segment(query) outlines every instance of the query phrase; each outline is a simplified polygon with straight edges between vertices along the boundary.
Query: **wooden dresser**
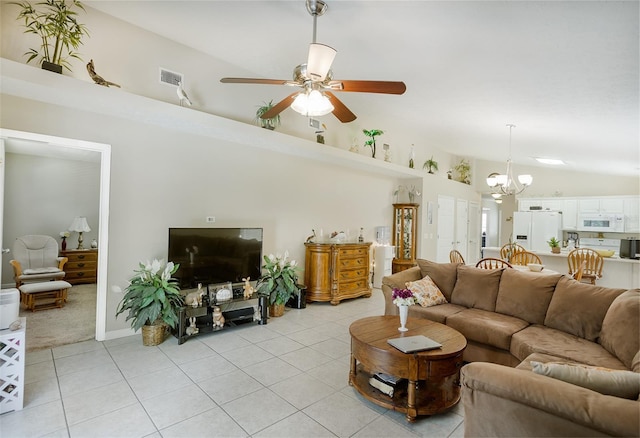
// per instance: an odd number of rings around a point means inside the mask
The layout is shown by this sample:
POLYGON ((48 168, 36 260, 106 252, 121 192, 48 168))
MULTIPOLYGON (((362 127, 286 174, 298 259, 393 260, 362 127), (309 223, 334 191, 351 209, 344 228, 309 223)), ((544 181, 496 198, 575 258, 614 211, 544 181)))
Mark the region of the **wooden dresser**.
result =
POLYGON ((89 249, 87 250, 71 250, 61 251, 58 255, 69 258, 63 269, 66 274, 64 280, 71 284, 96 283, 97 279, 97 271, 98 249, 89 249))
POLYGON ((341 300, 363 296, 370 297, 372 291, 370 283, 370 250, 371 242, 367 243, 305 243, 306 250, 305 265, 305 285, 307 289, 306 298, 308 302, 317 301, 329 301, 336 306, 341 300))

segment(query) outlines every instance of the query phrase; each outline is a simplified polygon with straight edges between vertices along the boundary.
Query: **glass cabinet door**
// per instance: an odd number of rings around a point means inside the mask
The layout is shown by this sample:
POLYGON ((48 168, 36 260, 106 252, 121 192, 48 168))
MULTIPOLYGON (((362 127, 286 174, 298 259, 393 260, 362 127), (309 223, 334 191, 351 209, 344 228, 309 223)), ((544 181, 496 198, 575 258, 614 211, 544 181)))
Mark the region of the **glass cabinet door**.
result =
POLYGON ((416 250, 417 210, 419 204, 393 204, 394 208, 393 233, 393 244, 395 248, 395 256, 392 267, 393 273, 415 266, 416 250))

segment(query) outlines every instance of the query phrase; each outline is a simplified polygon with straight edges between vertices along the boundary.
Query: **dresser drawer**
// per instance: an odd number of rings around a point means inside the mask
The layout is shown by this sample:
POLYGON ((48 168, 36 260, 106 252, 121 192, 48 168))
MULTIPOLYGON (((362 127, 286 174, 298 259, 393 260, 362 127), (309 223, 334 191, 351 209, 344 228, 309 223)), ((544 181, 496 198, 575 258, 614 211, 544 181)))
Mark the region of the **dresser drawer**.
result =
POLYGON ((96 270, 80 270, 78 271, 65 271, 65 276, 64 280, 72 284, 77 281, 96 282, 96 270))
POLYGON ((368 247, 364 248, 360 247, 361 248, 340 248, 339 251, 339 258, 356 257, 363 257, 368 256, 369 251, 368 247))
POLYGON ((71 254, 67 255, 69 262, 74 261, 92 261, 96 262, 97 260, 97 252, 85 252, 87 253, 82 252, 84 253, 79 253, 71 254))
POLYGON ((71 261, 64 264, 63 270, 66 272, 78 270, 97 270, 97 261, 71 261))
POLYGON ((367 258, 360 257, 358 258, 344 258, 346 259, 340 258, 338 264, 340 269, 350 269, 365 268, 367 264, 367 258))
POLYGON ((345 294, 352 292, 360 291, 364 290, 368 290, 368 283, 367 279, 361 279, 354 281, 340 281, 338 287, 340 293, 345 294))
POLYGON ((340 281, 360 279, 366 278, 367 271, 362 267, 361 269, 347 270, 343 270, 338 273, 338 280, 340 281))

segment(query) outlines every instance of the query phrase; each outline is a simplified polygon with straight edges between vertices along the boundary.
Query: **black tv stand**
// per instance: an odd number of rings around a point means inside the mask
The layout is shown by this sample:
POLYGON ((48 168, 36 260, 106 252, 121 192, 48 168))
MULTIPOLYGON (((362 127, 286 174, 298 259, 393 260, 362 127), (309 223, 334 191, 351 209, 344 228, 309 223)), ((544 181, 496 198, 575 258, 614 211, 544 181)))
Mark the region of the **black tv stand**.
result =
POLYGON ((190 306, 185 306, 178 309, 178 326, 174 329, 173 334, 178 340, 178 344, 184 343, 187 339, 204 334, 215 332, 243 324, 254 322, 258 304, 258 298, 255 292, 252 298, 245 299, 243 295, 237 295, 234 289, 233 298, 226 300, 221 300, 210 302, 206 293, 203 299, 202 305, 196 307, 190 306), (219 306, 226 321, 223 327, 214 326, 213 321, 213 307, 219 306), (190 324, 189 319, 195 316, 198 330, 197 334, 188 335, 186 331, 190 324))

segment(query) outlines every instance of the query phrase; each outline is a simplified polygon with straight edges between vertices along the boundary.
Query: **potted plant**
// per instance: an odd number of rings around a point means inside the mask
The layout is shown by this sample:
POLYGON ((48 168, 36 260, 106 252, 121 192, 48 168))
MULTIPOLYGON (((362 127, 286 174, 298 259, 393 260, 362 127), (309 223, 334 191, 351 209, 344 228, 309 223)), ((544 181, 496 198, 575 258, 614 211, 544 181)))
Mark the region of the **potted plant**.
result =
POLYGON ((47 0, 36 3, 35 7, 27 2, 11 2, 21 8, 18 18, 24 20, 25 33, 31 33, 37 35, 40 39, 40 50, 32 48, 24 54, 28 56, 27 63, 40 56, 42 68, 62 74, 63 67, 71 72, 70 64, 68 58, 81 59, 75 51, 82 43, 82 38, 89 35, 86 26, 77 21, 78 12, 74 8, 85 11, 83 4, 77 0, 47 0))
POLYGON ((384 132, 380 130, 374 129, 370 130, 363 130, 363 133, 367 136, 371 138, 365 142, 364 145, 366 146, 370 146, 372 149, 372 157, 375 158, 376 150, 376 146, 375 137, 383 134, 384 132))
POLYGON ((428 169, 428 173, 430 174, 434 174, 433 170, 437 171, 438 169, 438 163, 434 160, 432 155, 431 159, 426 160, 424 164, 423 165, 423 169, 428 169))
POLYGON ((552 237, 547 243, 549 244, 552 253, 560 253, 561 249, 560 246, 560 242, 554 237, 552 237))
POLYGON ((118 307, 116 317, 128 309, 127 321, 131 320, 131 326, 135 331, 142 329, 144 345, 157 345, 164 341, 165 334, 167 326, 174 328, 178 322, 178 308, 184 305, 184 301, 177 280, 171 277, 178 269, 180 265, 169 262, 165 264, 163 260, 154 259, 152 262, 140 263, 135 276, 131 278, 130 283, 125 290, 125 294, 118 307))
POLYGON ((270 316, 282 316, 284 313, 284 307, 290 298, 299 294, 299 287, 297 283, 297 265, 295 260, 288 260, 289 252, 285 252, 284 256, 270 254, 264 256, 265 264, 261 267, 265 272, 258 281, 256 289, 259 295, 268 297, 269 309, 270 316))
POLYGON ((470 185, 471 183, 470 177, 471 175, 471 167, 469 162, 465 159, 461 159, 459 163, 454 166, 454 170, 457 172, 457 176, 456 180, 464 183, 470 185))
POLYGON ((274 107, 271 99, 268 103, 263 102, 263 105, 258 107, 255 120, 263 128, 271 130, 274 130, 277 125, 278 127, 281 123, 280 115, 279 114, 272 118, 266 119, 260 118, 274 107))

